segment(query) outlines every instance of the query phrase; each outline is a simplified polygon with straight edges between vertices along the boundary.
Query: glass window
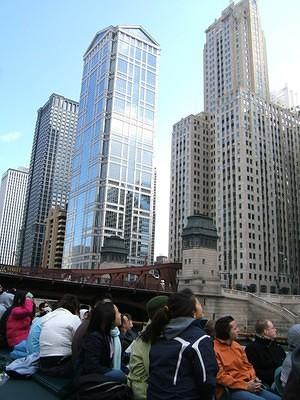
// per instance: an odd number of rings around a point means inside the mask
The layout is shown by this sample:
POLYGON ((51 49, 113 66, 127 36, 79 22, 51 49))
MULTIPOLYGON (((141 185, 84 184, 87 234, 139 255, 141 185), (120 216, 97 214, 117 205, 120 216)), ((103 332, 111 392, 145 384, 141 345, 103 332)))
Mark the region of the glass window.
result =
POLYGON ((96 178, 98 174, 98 165, 94 165, 90 167, 89 168, 89 180, 92 180, 96 178))
POLYGON ((141 244, 139 247, 140 252, 139 253, 140 256, 147 256, 148 254, 148 245, 144 244, 141 244))
POLYGON ((150 189, 151 185, 151 175, 152 174, 143 172, 142 174, 141 185, 145 187, 149 187, 150 189))
POLYGON ((134 207, 138 208, 139 206, 139 195, 138 193, 134 193, 134 207))
POLYGON ((102 113, 104 109, 104 101, 102 97, 96 104, 96 113, 102 113))
POLYGON ((145 122, 149 123, 151 124, 154 120, 154 112, 149 110, 145 109, 145 122))
POLYGON ((145 195, 141 194, 140 199, 140 208, 144 209, 145 210, 150 210, 150 196, 145 195))
POLYGON ((120 53, 125 55, 128 56, 129 52, 129 45, 126 43, 122 41, 119 41, 119 51, 120 53))
POLYGON ((123 122, 117 119, 113 118, 111 121, 111 129, 113 132, 117 132, 122 133, 123 126, 123 122))
POLYGON ((141 60, 141 49, 140 48, 136 48, 136 58, 137 60, 141 60))
POLYGON ((107 191, 107 201, 111 203, 118 204, 118 195, 119 191, 118 188, 114 187, 109 187, 107 191))
POLYGON ((110 178, 119 180, 120 178, 120 165, 114 163, 110 163, 109 168, 109 176, 110 178))
POLYGON ((155 74, 149 71, 147 71, 147 80, 146 82, 151 85, 154 86, 155 86, 155 74))
POLYGON ((150 165, 151 167, 152 163, 152 153, 144 150, 143 153, 143 164, 150 165))
POLYGON ((112 139, 111 144, 111 154, 115 156, 121 157, 122 148, 122 144, 121 142, 113 141, 112 139))
POLYGON ((114 101, 114 111, 121 113, 123 113, 125 110, 125 101, 121 99, 117 98, 115 98, 114 101))
POLYGON ((143 218, 141 216, 139 223, 139 231, 141 234, 145 233, 149 233, 149 219, 143 218))
POLYGON ((154 105, 155 101, 155 93, 153 91, 147 90, 146 91, 146 103, 148 103, 152 105, 154 105))
POLYGON ((135 65, 134 72, 134 79, 135 83, 138 83, 140 80, 140 67, 136 66, 135 65))
POLYGON ((148 64, 153 67, 156 67, 156 56, 152 55, 153 54, 148 53, 148 64))
POLYGON ((99 96, 104 92, 105 84, 105 79, 102 79, 98 85, 97 92, 97 93, 99 96))
POLYGON ((123 93, 126 93, 126 80, 122 79, 117 77, 116 80, 116 90, 117 90, 123 93))
POLYGON ((95 102, 96 86, 96 70, 90 77, 89 81, 87 98, 86 115, 86 121, 84 122, 88 123, 90 122, 93 116, 94 106, 95 102))
POLYGON ((118 59, 118 63, 117 70, 122 73, 127 74, 127 69, 128 63, 125 61, 121 59, 118 59))
POLYGON ((112 211, 106 211, 105 226, 107 227, 116 228, 117 220, 117 213, 116 213, 112 211))

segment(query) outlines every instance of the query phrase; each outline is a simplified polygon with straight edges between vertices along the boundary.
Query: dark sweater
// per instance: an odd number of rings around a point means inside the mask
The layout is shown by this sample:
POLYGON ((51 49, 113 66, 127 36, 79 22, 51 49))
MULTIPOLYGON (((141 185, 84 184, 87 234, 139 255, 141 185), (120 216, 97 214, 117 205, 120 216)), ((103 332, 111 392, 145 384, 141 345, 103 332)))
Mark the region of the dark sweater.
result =
POLYGON ((81 376, 95 373, 101 375, 102 375, 111 370, 113 365, 111 355, 109 337, 105 335, 98 332, 92 332, 85 337, 83 341, 79 356, 77 365, 78 369, 78 374, 81 376))
POLYGON ((270 387, 274 381, 274 373, 277 367, 281 366, 284 360, 286 355, 282 347, 273 340, 263 337, 255 335, 255 341, 249 344, 245 349, 247 357, 249 361, 253 366, 257 375, 257 377, 261 379, 263 383, 267 383, 270 387))

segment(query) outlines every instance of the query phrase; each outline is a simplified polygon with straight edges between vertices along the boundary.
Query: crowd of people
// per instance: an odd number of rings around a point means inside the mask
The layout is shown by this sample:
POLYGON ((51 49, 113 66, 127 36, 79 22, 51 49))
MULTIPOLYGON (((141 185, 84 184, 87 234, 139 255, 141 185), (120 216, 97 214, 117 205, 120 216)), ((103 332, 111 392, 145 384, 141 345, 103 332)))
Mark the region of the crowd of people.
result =
MULTIPOLYGON (((237 342, 239 330, 236 320, 230 316, 221 317, 216 321, 208 321, 204 319, 201 305, 198 299, 188 288, 168 296, 164 295, 153 297, 147 304, 148 321, 139 332, 134 330, 131 314, 121 314, 110 295, 106 295, 98 300, 93 306, 80 304, 76 296, 67 294, 51 308, 48 302, 43 302, 36 306, 33 295, 29 292, 19 290, 5 291, 0 285, 0 345, 8 347, 11 351, 10 355, 13 360, 37 354, 39 359, 39 368, 45 375, 69 378, 74 382, 72 389, 80 393, 81 385, 92 385, 102 391, 101 383, 115 382, 127 388, 126 396, 116 398, 131 398, 135 400, 174 400, 178 399, 191 400, 222 400, 224 393, 229 393, 232 400, 293 400, 297 398, 300 387, 300 324, 293 325, 288 332, 288 354, 276 342, 276 329, 271 320, 258 320, 255 327, 255 340, 245 347, 237 342), (277 373, 283 392, 283 397, 275 382, 277 373)), ((86 393, 84 399, 90 399, 86 393)))

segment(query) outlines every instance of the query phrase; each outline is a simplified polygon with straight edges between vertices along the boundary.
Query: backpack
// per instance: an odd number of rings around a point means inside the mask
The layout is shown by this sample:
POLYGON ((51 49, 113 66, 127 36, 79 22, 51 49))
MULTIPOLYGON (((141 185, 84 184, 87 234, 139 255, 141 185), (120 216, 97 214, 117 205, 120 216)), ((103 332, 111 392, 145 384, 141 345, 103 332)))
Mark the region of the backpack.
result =
POLYGON ((5 367, 5 371, 10 377, 17 378, 27 378, 31 376, 36 372, 37 372, 39 365, 39 353, 33 353, 33 354, 17 359, 13 361, 5 367))
POLYGON ((95 374, 90 374, 85 376, 80 377, 76 383, 71 399, 76 400, 132 400, 132 391, 126 384, 115 381, 106 381, 101 375, 95 374))

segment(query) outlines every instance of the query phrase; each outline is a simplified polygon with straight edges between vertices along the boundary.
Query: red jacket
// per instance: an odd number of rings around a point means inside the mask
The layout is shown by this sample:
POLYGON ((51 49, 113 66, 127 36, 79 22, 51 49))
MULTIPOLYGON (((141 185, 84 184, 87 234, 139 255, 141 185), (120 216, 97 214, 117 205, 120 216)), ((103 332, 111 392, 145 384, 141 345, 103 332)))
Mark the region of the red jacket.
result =
POLYGON ((6 323, 6 334, 8 346, 11 347, 15 346, 23 340, 27 338, 32 320, 33 307, 33 303, 31 299, 27 298, 25 301, 24 305, 12 308, 12 309, 6 323))

